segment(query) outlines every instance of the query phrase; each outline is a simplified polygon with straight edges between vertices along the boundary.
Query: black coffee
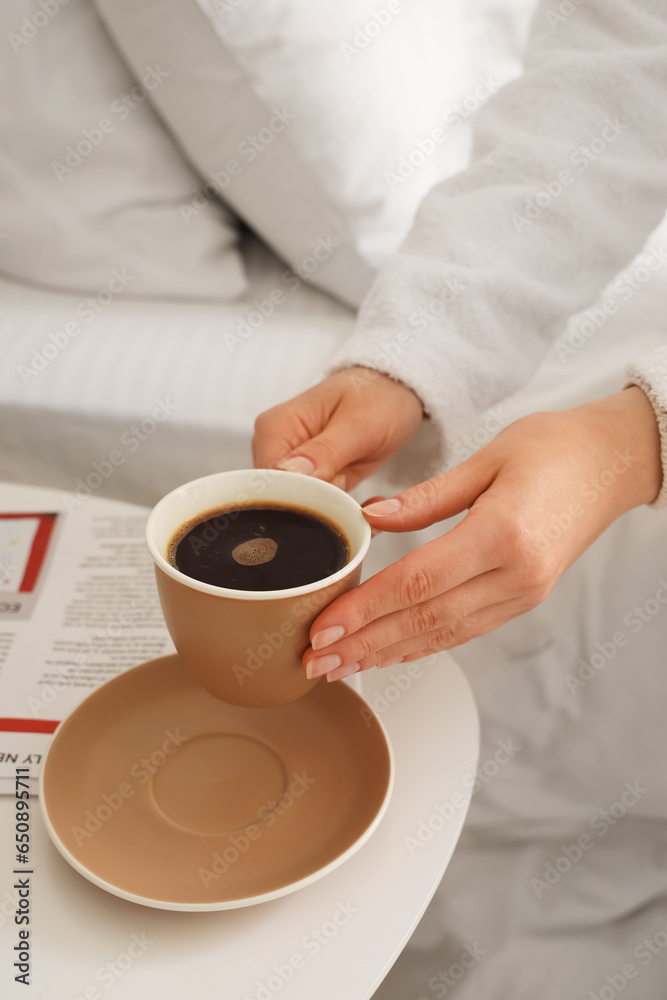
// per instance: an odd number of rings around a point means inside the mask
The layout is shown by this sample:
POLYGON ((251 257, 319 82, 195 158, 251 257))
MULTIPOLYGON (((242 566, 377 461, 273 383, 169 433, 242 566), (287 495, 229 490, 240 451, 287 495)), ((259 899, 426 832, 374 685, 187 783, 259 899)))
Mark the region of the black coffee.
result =
POLYGON ((226 507, 207 512, 181 526, 170 541, 168 560, 182 573, 204 583, 226 588, 253 591, 281 590, 307 585, 335 573, 345 565, 349 557, 349 547, 341 531, 330 521, 305 509, 293 506, 267 503, 263 504, 226 507))

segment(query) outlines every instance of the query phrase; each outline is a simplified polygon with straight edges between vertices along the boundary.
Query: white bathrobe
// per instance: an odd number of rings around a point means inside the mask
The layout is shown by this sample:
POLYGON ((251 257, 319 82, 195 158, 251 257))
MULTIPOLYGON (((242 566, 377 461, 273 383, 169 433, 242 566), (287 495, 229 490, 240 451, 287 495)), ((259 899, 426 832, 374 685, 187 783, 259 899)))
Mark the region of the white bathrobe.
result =
MULTIPOLYGON (((476 120, 474 149, 469 169, 435 187, 421 205, 414 226, 399 251, 385 261, 361 310, 357 330, 334 360, 338 368, 358 364, 380 370, 414 388, 441 434, 443 461, 451 458, 454 445, 483 411, 527 382, 569 317, 590 304, 619 269, 635 255, 667 210, 667 3, 663 0, 544 0, 536 11, 522 76, 489 99, 476 120)), ((664 457, 667 465, 667 344, 654 358, 631 365, 629 378, 647 391, 660 421, 664 457)), ((628 362, 633 358, 632 337, 628 333, 628 362)), ((667 485, 658 500, 667 503, 667 485)))

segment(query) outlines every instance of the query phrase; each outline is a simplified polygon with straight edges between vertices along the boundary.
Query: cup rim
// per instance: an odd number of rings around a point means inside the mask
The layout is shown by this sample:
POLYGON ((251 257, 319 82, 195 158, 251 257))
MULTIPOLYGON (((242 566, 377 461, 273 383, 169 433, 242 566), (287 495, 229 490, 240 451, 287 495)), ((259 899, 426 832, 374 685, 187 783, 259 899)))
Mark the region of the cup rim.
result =
POLYGON ((295 598, 322 590, 345 578, 361 564, 368 550, 371 539, 371 528, 361 512, 362 508, 354 498, 344 491, 328 482, 298 473, 285 470, 271 470, 272 475, 316 482, 327 491, 335 491, 337 498, 344 497, 344 502, 352 505, 360 517, 363 525, 363 537, 357 553, 337 572, 308 584, 297 587, 266 591, 254 591, 220 587, 200 581, 186 575, 170 564, 159 550, 152 536, 154 524, 162 509, 171 499, 185 489, 227 474, 256 473, 257 469, 235 469, 200 477, 183 484, 168 493, 153 507, 146 522, 145 535, 146 543, 156 567, 177 582, 199 592, 214 596, 247 601, 263 601, 295 598))

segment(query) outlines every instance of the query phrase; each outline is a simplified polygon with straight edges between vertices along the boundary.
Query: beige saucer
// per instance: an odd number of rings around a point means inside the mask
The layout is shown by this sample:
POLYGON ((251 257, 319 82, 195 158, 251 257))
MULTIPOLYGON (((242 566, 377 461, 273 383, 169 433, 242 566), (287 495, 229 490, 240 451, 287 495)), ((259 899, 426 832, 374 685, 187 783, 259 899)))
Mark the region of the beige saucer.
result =
POLYGON ((294 891, 326 874, 353 854, 375 830, 388 804, 393 776, 391 751, 382 725, 360 696, 344 683, 320 684, 298 701, 272 708, 252 709, 227 705, 206 692, 180 665, 177 655, 147 662, 117 677, 89 696, 57 729, 42 769, 40 799, 49 834, 60 852, 82 874, 101 887, 124 898, 160 908, 184 910, 216 910, 258 903, 294 891))

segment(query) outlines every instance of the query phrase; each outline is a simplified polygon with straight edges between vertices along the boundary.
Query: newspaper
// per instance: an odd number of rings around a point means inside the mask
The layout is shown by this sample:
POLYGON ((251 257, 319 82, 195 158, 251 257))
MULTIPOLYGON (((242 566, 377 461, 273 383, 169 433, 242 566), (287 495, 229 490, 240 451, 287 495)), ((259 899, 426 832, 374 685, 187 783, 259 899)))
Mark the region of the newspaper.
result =
POLYGON ((29 769, 31 790, 35 792, 42 761, 56 727, 92 690, 125 670, 147 660, 173 652, 157 596, 152 563, 143 538, 147 512, 142 508, 96 498, 74 503, 68 501, 68 494, 0 486, 0 793, 13 792, 16 767, 29 769))

